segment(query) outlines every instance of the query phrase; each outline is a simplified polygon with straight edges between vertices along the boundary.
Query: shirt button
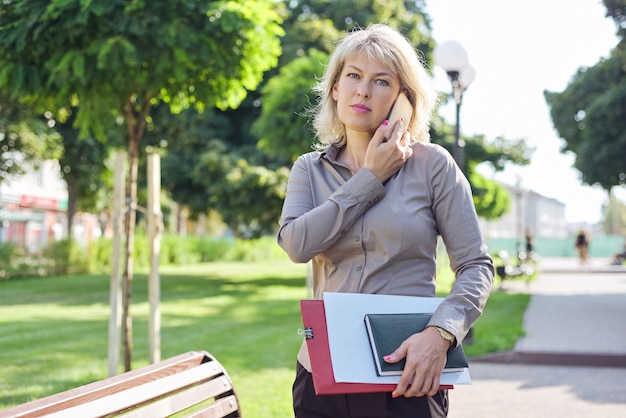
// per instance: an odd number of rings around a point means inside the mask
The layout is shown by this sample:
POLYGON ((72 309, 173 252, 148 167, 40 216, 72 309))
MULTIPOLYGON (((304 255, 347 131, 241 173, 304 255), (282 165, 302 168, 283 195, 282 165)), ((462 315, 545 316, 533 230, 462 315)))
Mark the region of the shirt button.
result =
POLYGON ((358 266, 356 269, 358 271, 360 271, 364 268, 362 266, 358 266))
POLYGON ((354 237, 355 242, 359 242, 360 240, 360 236, 356 235, 354 237))

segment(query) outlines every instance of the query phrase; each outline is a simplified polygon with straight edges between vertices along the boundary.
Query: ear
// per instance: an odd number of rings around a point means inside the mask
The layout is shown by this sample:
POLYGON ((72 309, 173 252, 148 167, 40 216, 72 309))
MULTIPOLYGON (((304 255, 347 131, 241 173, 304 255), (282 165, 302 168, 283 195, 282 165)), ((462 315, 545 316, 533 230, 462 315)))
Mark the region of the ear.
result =
POLYGON ((335 82, 332 88, 332 96, 335 101, 339 100, 338 99, 338 84, 339 83, 335 82))

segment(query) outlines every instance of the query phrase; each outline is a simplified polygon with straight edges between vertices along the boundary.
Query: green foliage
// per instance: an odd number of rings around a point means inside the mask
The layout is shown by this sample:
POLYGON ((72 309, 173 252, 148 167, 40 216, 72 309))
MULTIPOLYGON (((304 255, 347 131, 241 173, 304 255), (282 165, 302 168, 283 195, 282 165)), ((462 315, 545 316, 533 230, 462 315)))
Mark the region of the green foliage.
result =
MULTIPOLYGON (((145 137, 146 145, 164 154, 161 163, 162 187, 170 193, 173 200, 187 207, 194 216, 206 212, 210 206, 210 195, 208 190, 193 173, 194 167, 198 165, 203 154, 214 149, 221 153, 230 154, 235 149, 228 149, 223 139, 230 136, 233 128, 227 124, 227 119, 214 109, 207 109, 204 113, 200 114, 192 110, 186 110, 175 116, 167 106, 160 105, 151 110, 151 122, 148 126, 145 137)), ((212 181, 219 182, 223 176, 223 172, 213 171, 209 174, 212 181)), ((146 173, 143 166, 139 173, 146 173)))
MULTIPOLYGON (((545 100, 549 104, 552 121, 559 135, 564 141, 562 152, 572 151, 576 156, 574 165, 581 173, 583 182, 590 185, 599 184, 606 190, 623 183, 626 176, 623 163, 626 159, 626 134, 623 128, 623 122, 626 118, 626 45, 622 39, 609 57, 588 68, 579 68, 564 91, 560 93, 544 91, 545 100)), ((605 0, 609 15, 613 17, 618 25, 626 15, 626 8, 623 2, 605 0)), ((619 33, 623 39, 623 27, 619 33)))
MULTIPOLYGON (((278 246, 274 236, 267 236, 254 239, 241 239, 202 237, 195 236, 183 237, 176 235, 164 234, 161 239, 159 266, 177 266, 195 264, 199 262, 206 262, 279 261, 288 259, 278 246)), ((102 238, 91 242, 88 251, 84 252, 85 256, 88 260, 88 273, 106 273, 111 271, 112 255, 112 239, 102 238)), ((145 271, 149 266, 149 250, 147 237, 143 234, 137 234, 134 256, 134 261, 137 268, 145 271)))
MULTIPOLYGON (((371 24, 385 22, 404 31, 420 50, 430 52, 433 41, 429 34, 430 30, 430 24, 425 11, 425 5, 423 1, 409 2, 398 0, 365 0, 347 1, 325 0, 301 0, 297 2, 284 1, 291 9, 291 13, 287 20, 288 28, 294 27, 298 31, 303 31, 307 26, 312 36, 307 39, 318 41, 322 45, 329 42, 316 34, 325 32, 310 24, 299 26, 299 22, 309 23, 318 20, 329 20, 339 33, 343 33, 356 27, 363 27, 371 24)), ((311 48, 329 52, 326 48, 305 41, 306 37, 301 35, 293 40, 300 40, 300 49, 305 51, 311 48)), ((291 30, 286 30, 289 35, 291 30)))
POLYGON ((161 240, 160 259, 160 263, 167 265, 174 264, 179 265, 194 264, 201 261, 201 255, 197 252, 193 241, 188 239, 182 239, 179 237, 171 235, 164 235, 161 240))
POLYGON ((16 263, 15 262, 18 256, 20 251, 18 247, 15 243, 9 242, 0 243, 0 278, 11 278, 15 273, 14 268, 16 263))
POLYGON ((194 252, 196 252, 200 258, 200 262, 213 262, 226 260, 228 259, 227 255, 234 244, 232 240, 226 239, 221 239, 206 237, 197 237, 189 239, 194 241, 194 252))
POLYGON ((284 194, 284 186, 287 174, 285 168, 272 169, 263 155, 249 145, 225 141, 239 128, 228 123, 228 116, 211 108, 202 115, 189 110, 174 116, 165 106, 159 106, 152 111, 154 122, 150 126, 145 140, 165 153, 161 166, 163 188, 171 192, 173 200, 188 207, 193 218, 214 209, 238 236, 256 237, 275 231, 284 194))
POLYGON ((258 146, 268 154, 273 154, 281 159, 285 166, 289 166, 300 154, 311 151, 314 140, 314 133, 308 125, 308 110, 315 104, 315 99, 311 100, 310 96, 313 85, 323 74, 324 66, 328 59, 327 53, 312 49, 308 51, 307 55, 295 59, 281 68, 279 74, 269 80, 262 90, 264 104, 260 115, 252 127, 252 132, 259 137, 258 146))
POLYGON ((20 247, 13 243, 0 243, 0 279, 6 279, 53 275, 58 274, 72 274, 86 272, 88 268, 88 264, 87 253, 74 242, 68 239, 53 241, 44 250, 42 254, 33 254, 20 247))
POLYGON ((49 128, 44 121, 36 115, 33 111, 18 100, 0 93, 0 183, 13 176, 23 174, 25 162, 32 162, 43 159, 53 159, 58 157, 60 152, 59 135, 49 128), (20 154, 21 158, 15 158, 16 154, 20 154))
POLYGON ((236 240, 234 244, 227 254, 225 255, 224 260, 233 261, 249 262, 268 261, 283 261, 287 260, 287 257, 282 249, 277 244, 274 236, 270 237, 265 237, 249 240, 236 240))
POLYGON ((76 242, 70 239, 65 239, 54 241, 43 251, 43 257, 48 260, 45 270, 46 275, 73 274, 86 272, 88 267, 88 262, 86 253, 76 242))
POLYGON ((148 2, 116 0, 71 1, 13 0, 4 6, 5 10, 0 16, 0 69, 0 87, 15 95, 27 96, 39 102, 52 95, 62 107, 77 99, 81 102, 76 121, 83 133, 91 131, 98 137, 104 137, 110 112, 119 112, 132 95, 139 101, 164 100, 174 108, 181 109, 193 105, 200 109, 215 105, 221 108, 237 106, 246 95, 246 90, 254 89, 261 80, 263 73, 276 65, 280 50, 279 36, 284 35, 277 3, 266 0, 254 0, 243 2, 226 1, 176 2, 148 2))
POLYGON ((530 163, 532 154, 535 149, 529 146, 524 139, 509 139, 499 136, 488 142, 483 135, 476 135, 466 140, 466 145, 465 150, 468 161, 466 162, 471 172, 477 164, 487 163, 496 171, 501 171, 505 169, 507 163, 519 165, 527 165, 530 163))
POLYGON ((475 171, 470 172, 470 181, 473 193, 473 199, 477 213, 482 217, 486 219, 497 219, 509 211, 511 206, 511 200, 507 189, 501 185, 491 180, 487 179, 475 171))
POLYGON ((285 25, 288 29, 283 40, 283 54, 280 59, 280 68, 299 58, 304 56, 312 50, 318 51, 322 51, 328 54, 332 51, 336 40, 340 39, 344 32, 334 26, 332 21, 328 18, 324 18, 316 14, 308 13, 303 13, 298 16, 293 10, 285 25))
MULTIPOLYGON (((214 183, 210 181, 211 177, 203 175, 205 165, 198 167, 196 173, 211 194, 211 203, 238 237, 249 238, 256 238, 276 231, 282 205, 286 190, 286 181, 288 177, 288 171, 285 167, 273 171, 261 166, 252 166, 242 159, 230 162, 231 166, 224 170, 226 182, 214 183)), ((208 165, 220 156, 213 154, 206 154, 202 160, 208 165)))
POLYGON ((623 0, 603 0, 604 5, 607 9, 607 17, 611 17, 615 22, 616 27, 618 36, 624 39, 626 32, 626 2, 623 0))
MULTIPOLYGON (((44 251, 43 257, 28 254, 13 243, 0 244, 0 278, 19 278, 37 276, 47 276, 61 274, 89 273, 100 274, 110 272, 112 261, 112 240, 105 238, 92 241, 87 251, 70 240, 57 241, 44 251)), ((237 262, 286 261, 287 257, 277 244, 274 237, 264 237, 248 240, 236 240, 225 238, 195 237, 183 237, 172 235, 166 235, 162 238, 159 264, 163 267, 189 265, 201 262, 237 262)), ((142 235, 138 235, 134 258, 139 269, 147 271, 149 263, 149 252, 147 238, 142 235)))
POLYGON ((602 224, 604 232, 609 235, 613 235, 626 237, 626 202, 621 201, 616 197, 614 193, 611 193, 607 202, 601 206, 604 220, 602 224))
MULTIPOLYGON (((103 142, 91 137, 80 138, 78 130, 73 127, 76 109, 68 109, 59 117, 55 118, 51 115, 48 120, 54 123, 54 129, 60 134, 63 151, 59 158, 60 172, 67 185, 68 197, 67 223, 68 227, 67 235, 72 236, 74 217, 77 211, 89 213, 99 213, 105 210, 112 199, 111 197, 113 186, 112 171, 108 165, 111 159, 109 155, 109 146, 103 142)), ((111 129, 109 137, 113 136, 115 129, 111 129)), ((115 140, 111 140, 109 144, 114 144, 115 140)))

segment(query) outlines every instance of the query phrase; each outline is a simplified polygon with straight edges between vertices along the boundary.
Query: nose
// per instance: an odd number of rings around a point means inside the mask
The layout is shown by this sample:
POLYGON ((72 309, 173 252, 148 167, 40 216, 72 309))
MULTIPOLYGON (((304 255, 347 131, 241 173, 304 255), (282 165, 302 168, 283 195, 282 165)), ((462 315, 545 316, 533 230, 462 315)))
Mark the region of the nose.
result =
POLYGON ((370 85, 368 81, 366 80, 362 80, 364 81, 359 84, 357 91, 357 95, 360 97, 369 98, 371 95, 370 85))

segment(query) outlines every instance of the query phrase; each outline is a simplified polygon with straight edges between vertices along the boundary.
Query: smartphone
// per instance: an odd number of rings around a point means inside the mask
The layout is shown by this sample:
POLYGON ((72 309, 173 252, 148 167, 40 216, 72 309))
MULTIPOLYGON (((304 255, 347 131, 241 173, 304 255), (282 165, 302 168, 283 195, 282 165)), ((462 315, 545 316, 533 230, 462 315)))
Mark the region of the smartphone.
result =
POLYGON ((389 123, 393 124, 397 121, 403 118, 405 122, 405 126, 409 124, 413 111, 413 107, 410 102, 405 93, 401 92, 398 96, 392 108, 388 117, 389 123))

